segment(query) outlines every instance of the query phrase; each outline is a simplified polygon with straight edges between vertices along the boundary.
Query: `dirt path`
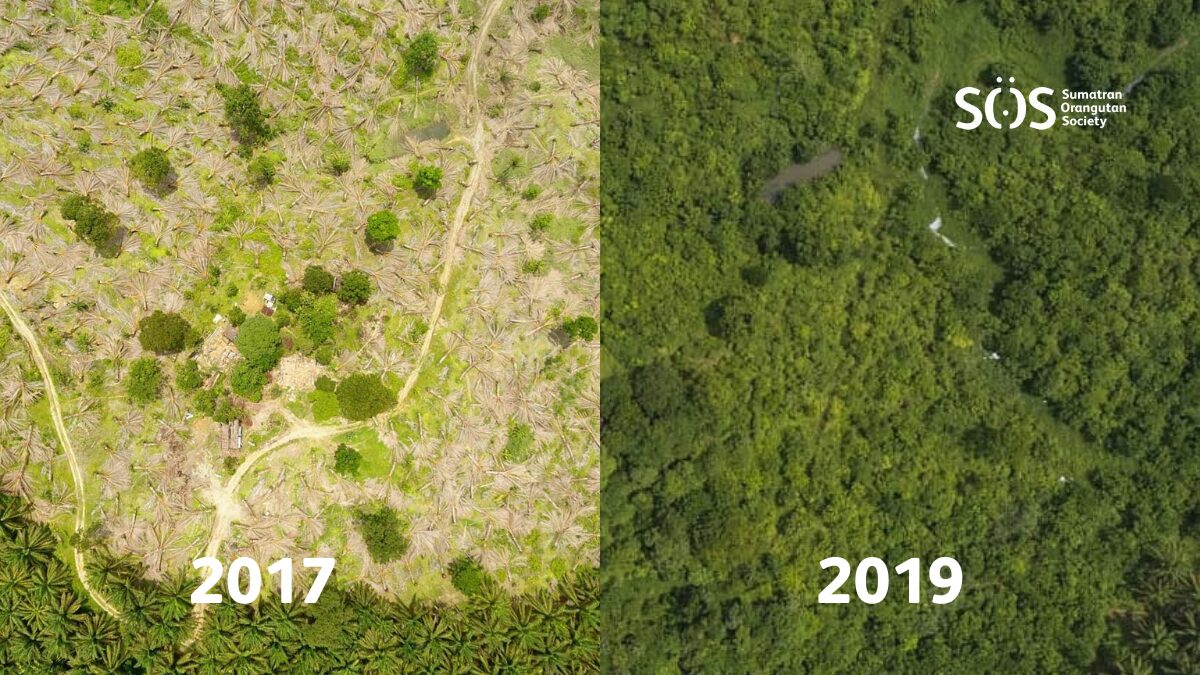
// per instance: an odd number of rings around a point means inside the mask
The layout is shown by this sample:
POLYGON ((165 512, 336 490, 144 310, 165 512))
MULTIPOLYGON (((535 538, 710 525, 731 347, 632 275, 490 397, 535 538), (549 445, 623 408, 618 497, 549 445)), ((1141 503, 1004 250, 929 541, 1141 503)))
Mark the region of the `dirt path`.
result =
MULTIPOLYGON (((449 228, 438 278, 439 293, 435 300, 426 323, 428 329, 412 368, 397 398, 397 406, 402 405, 413 389, 430 351, 436 328, 444 307, 457 254, 458 242, 476 194, 482 186, 486 169, 490 164, 491 152, 476 93, 478 86, 478 67, 491 25, 506 0, 491 0, 485 12, 467 67, 466 78, 469 89, 469 111, 476 119, 471 141, 473 157, 467 180, 449 228)), ((338 435, 362 427, 366 423, 354 423, 331 427, 324 427, 303 423, 249 455, 225 484, 213 489, 210 494, 215 507, 214 522, 204 555, 215 557, 230 534, 233 523, 242 510, 241 501, 237 496, 240 483, 257 462, 274 452, 302 440, 313 440, 338 435)), ((183 646, 189 646, 200 634, 204 626, 207 604, 193 605, 194 628, 183 646)))
MULTIPOLYGON (((44 383, 54 428, 70 466, 76 501, 74 532, 79 535, 84 529, 86 522, 86 502, 83 473, 64 423, 61 405, 56 386, 36 335, 12 304, 6 292, 0 290, 0 306, 16 330, 26 342, 44 383)), ((91 585, 86 568, 83 554, 77 546, 72 546, 76 573, 81 584, 96 605, 115 618, 120 618, 120 611, 91 585)))

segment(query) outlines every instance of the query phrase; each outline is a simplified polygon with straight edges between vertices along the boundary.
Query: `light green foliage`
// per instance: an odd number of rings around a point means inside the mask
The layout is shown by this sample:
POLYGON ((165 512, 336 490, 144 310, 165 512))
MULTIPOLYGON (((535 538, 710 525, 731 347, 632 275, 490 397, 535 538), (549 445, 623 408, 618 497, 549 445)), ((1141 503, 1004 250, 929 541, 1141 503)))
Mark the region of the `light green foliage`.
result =
POLYGON ((333 296, 322 296, 298 312, 298 320, 303 333, 311 340, 313 345, 318 346, 331 338, 334 334, 338 311, 338 300, 333 296))
POLYGON ((522 462, 530 457, 535 446, 535 439, 532 428, 527 424, 511 419, 508 426, 506 443, 503 450, 503 454, 506 461, 515 462, 522 462))
POLYGON ((257 187, 261 188, 266 187, 274 183, 276 175, 276 159, 268 153, 264 153, 253 158, 247 165, 247 176, 251 183, 257 187))
POLYGON ((115 57, 117 65, 122 69, 129 70, 137 67, 141 65, 144 59, 140 46, 135 42, 129 42, 118 46, 115 50, 115 57))
POLYGON ((154 402, 158 397, 162 379, 161 368, 156 358, 146 357, 133 361, 126 377, 126 389, 132 401, 143 405, 154 402))
POLYGON ((535 7, 530 16, 534 22, 541 23, 551 16, 552 10, 548 3, 539 3, 535 7))
POLYGON ((213 419, 218 422, 224 424, 231 423, 239 419, 244 415, 245 411, 228 398, 222 398, 216 405, 213 415, 213 419))
POLYGON ((553 214, 547 213, 538 213, 530 222, 530 230, 536 234, 545 233, 554 222, 554 218, 553 214))
POLYGON ((309 399, 312 405, 312 414, 315 422, 322 423, 341 415, 340 407, 335 393, 319 390, 309 393, 309 399))
POLYGON ((390 244, 399 234, 399 221, 396 215, 390 211, 384 210, 375 213, 368 217, 366 232, 367 244, 374 246, 382 246, 390 244))
POLYGON ((414 191, 423 198, 427 199, 433 197, 442 186, 443 171, 440 167, 432 165, 416 165, 412 171, 412 183, 414 191))
POLYGON ((267 379, 265 373, 254 365, 246 361, 241 361, 234 368, 230 376, 230 385, 232 392, 251 401, 260 401, 262 397, 262 391, 267 379))
POLYGON ((182 392, 190 392, 199 388, 203 381, 202 376, 197 362, 192 357, 182 361, 176 366, 175 375, 175 384, 182 392))
POLYGON ((141 151, 134 155, 130 161, 130 167, 135 177, 148 189, 154 192, 162 192, 170 187, 172 180, 172 168, 166 150, 151 147, 141 151))
POLYGON ((256 315, 247 319, 239 329, 236 341, 236 346, 246 361, 263 372, 271 370, 278 362, 282 355, 282 344, 278 327, 271 319, 261 315, 256 315))

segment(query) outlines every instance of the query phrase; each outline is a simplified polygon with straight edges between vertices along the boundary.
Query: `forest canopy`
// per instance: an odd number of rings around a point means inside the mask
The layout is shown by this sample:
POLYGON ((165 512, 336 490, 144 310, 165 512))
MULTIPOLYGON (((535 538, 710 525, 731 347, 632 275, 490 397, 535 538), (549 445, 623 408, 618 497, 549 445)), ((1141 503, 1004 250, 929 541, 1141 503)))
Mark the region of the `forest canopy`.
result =
POLYGON ((1185 2, 828 3, 812 2, 640 2, 603 6, 604 152, 602 176, 605 376, 602 383, 604 662, 605 672, 1133 672, 1137 665, 1171 668, 1195 642, 1179 618, 1135 626, 1144 607, 1156 618, 1178 609, 1179 590, 1147 593, 1146 570, 1159 550, 1173 550, 1176 579, 1195 574, 1200 532, 1200 390, 1195 385, 1200 347, 1200 279, 1196 270, 1200 139, 1200 58, 1195 7, 1185 2), (1128 110, 1105 127, 961 131, 954 91, 1001 71, 1027 86, 1129 89, 1128 110), (818 605, 816 596, 832 578, 818 563, 829 555, 889 562, 951 556, 964 568, 964 591, 952 605, 910 604, 895 588, 882 604, 818 605))

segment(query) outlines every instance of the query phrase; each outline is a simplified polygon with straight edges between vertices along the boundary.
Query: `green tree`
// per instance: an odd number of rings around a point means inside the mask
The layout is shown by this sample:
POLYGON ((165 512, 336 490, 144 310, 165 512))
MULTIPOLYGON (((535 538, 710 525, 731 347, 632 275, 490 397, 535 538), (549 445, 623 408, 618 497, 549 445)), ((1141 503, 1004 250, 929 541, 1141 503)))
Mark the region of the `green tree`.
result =
POLYGON ((474 558, 467 556, 461 556, 453 561, 448 568, 450 572, 452 585, 466 596, 475 596, 487 589, 491 582, 490 576, 474 558))
POLYGON ((152 357, 145 357, 136 360, 131 364, 126 381, 126 388, 131 400, 142 405, 147 404, 157 400, 162 378, 160 366, 156 358, 152 357))
POLYGON ((412 174, 412 184, 415 192, 423 198, 427 199, 433 197, 442 186, 443 171, 440 167, 432 165, 418 165, 414 167, 412 174))
POLYGON ((358 450, 343 444, 339 444, 336 449, 335 454, 335 464, 334 468, 335 472, 344 476, 352 477, 356 475, 361 463, 361 455, 358 450))
POLYGON ((214 416, 216 410, 219 393, 213 388, 199 390, 194 399, 194 403, 198 415, 210 417, 214 416))
POLYGON ((149 190, 156 193, 161 193, 171 189, 173 182, 173 170, 166 151, 160 148, 152 147, 143 150, 134 155, 130 161, 130 168, 135 177, 149 190))
POLYGON ((355 515, 355 522, 368 550, 370 557, 375 563, 382 564, 401 558, 408 550, 409 542, 402 529, 402 524, 396 511, 385 505, 376 505, 368 509, 358 509, 355 515))
POLYGON ((393 407, 396 403, 396 394, 385 385, 379 375, 357 373, 345 378, 337 387, 336 393, 343 416, 350 420, 359 421, 371 418, 393 407))
POLYGON ((395 214, 387 210, 381 210, 368 217, 366 231, 366 239, 369 246, 374 250, 389 250, 393 242, 399 234, 399 220, 395 214))
POLYGON ((257 96, 249 85, 241 84, 237 86, 219 86, 219 91, 223 99, 226 121, 234 133, 236 140, 247 147, 252 147, 260 144, 271 137, 271 132, 267 125, 266 117, 259 105, 257 96))
POLYGON ((374 290, 370 276, 361 271, 353 270, 342 275, 338 295, 339 300, 349 305, 362 305, 368 301, 374 290))
POLYGON ((305 270, 302 283, 302 287, 307 291, 315 295, 324 295, 332 292, 334 287, 334 276, 322 267, 317 265, 309 265, 305 270))
POLYGON ((236 340, 236 346, 243 357, 251 364, 263 372, 268 372, 277 364, 282 355, 282 343, 278 327, 271 319, 261 315, 256 315, 247 319, 240 328, 236 340))
POLYGON ((266 154, 260 154, 248 163, 247 168, 247 175, 252 184, 260 188, 266 187, 274 183, 276 176, 276 162, 273 157, 266 154))
POLYGON ((240 419, 244 414, 244 410, 235 404, 233 401, 226 397, 221 399, 216 405, 213 415, 213 419, 219 423, 228 424, 240 419))
POLYGON ((230 377, 230 387, 234 393, 254 402, 261 401, 263 388, 267 381, 266 373, 247 361, 241 361, 234 368, 230 377))
POLYGON ((189 323, 177 313, 167 312, 156 310, 150 315, 141 319, 138 325, 138 338, 143 349, 162 355, 177 353, 183 349, 187 343, 192 329, 189 323))
POLYGON ((194 391, 200 387, 203 381, 202 375, 197 362, 193 358, 189 358, 177 364, 175 372, 175 381, 176 385, 181 391, 188 392, 194 391))
POLYGON ((60 210, 64 218, 75 222, 74 230, 80 239, 91 245, 101 257, 116 257, 120 251, 120 233, 118 228, 116 215, 108 211, 93 197, 76 194, 70 194, 60 202, 60 210))
POLYGON ((307 307, 301 309, 298 315, 299 323, 303 332, 312 342, 314 346, 319 346, 331 338, 334 334, 334 329, 338 313, 337 299, 332 296, 322 296, 307 307))
POLYGON ((404 62, 407 73, 419 80, 428 79, 436 70, 438 57, 438 38, 432 31, 421 31, 410 43, 404 53, 404 62))
POLYGON ((577 339, 585 341, 589 341, 595 336, 598 331, 598 325, 594 318, 590 316, 583 315, 570 319, 564 320, 561 327, 564 333, 572 339, 577 339))

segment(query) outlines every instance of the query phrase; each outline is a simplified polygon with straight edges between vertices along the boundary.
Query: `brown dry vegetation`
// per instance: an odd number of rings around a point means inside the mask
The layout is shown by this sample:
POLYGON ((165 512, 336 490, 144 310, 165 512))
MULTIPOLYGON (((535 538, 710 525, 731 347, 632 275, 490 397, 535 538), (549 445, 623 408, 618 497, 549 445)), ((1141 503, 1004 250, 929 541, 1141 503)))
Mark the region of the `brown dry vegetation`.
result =
MULTIPOLYGON (((394 594, 452 595, 437 579, 450 559, 471 553, 517 588, 546 578, 545 562, 598 563, 598 346, 577 344, 562 352, 548 337, 559 316, 598 313, 598 82, 546 48, 559 35, 595 42, 595 29, 562 16, 535 25, 524 3, 498 12, 478 60, 474 87, 466 74, 478 11, 453 1, 441 8, 389 2, 337 3, 371 27, 362 36, 333 12, 297 2, 276 3, 273 13, 251 2, 167 2, 171 30, 79 9, 52 15, 48 3, 7 4, 0 34, 0 285, 35 329, 58 377, 66 423, 88 478, 89 517, 111 547, 144 559, 153 575, 191 565, 211 535, 213 489, 225 480, 211 422, 186 419, 192 402, 169 385, 150 408, 133 407, 121 392, 127 363, 143 354, 134 334, 139 319, 157 309, 182 311, 203 331, 212 329, 204 284, 211 266, 238 282, 247 301, 299 279, 306 265, 318 260, 334 273, 357 268, 369 273, 378 290, 331 369, 337 375, 363 370, 388 372, 398 384, 416 373, 413 390, 397 410, 368 424, 388 451, 389 473, 352 482, 331 472, 331 438, 294 444, 250 468, 236 495, 241 506, 224 556, 336 555, 340 568, 394 594), (248 184, 215 85, 237 83, 240 68, 257 75, 254 86, 279 133, 265 148, 284 154, 275 184, 257 192, 248 184), (370 564, 345 516, 346 509, 375 499, 392 504, 410 519, 411 548, 403 560, 382 566, 370 564), (56 201, 69 190, 95 196, 129 230, 119 259, 100 260, 61 218, 56 201), (403 38, 431 29, 441 37, 441 69, 430 83, 396 86, 391 80, 403 38), (509 151, 521 157, 529 174, 505 185, 487 161, 454 249, 447 250, 449 229, 474 163, 509 151), (129 156, 152 143, 167 149, 177 174, 176 190, 161 196, 146 193, 125 166, 129 156), (368 251, 361 232, 367 214, 391 206, 405 227, 398 246, 385 256, 368 251), (443 189, 424 201, 394 183, 415 159, 444 168, 443 189), (518 464, 501 453, 510 418, 533 426, 539 450, 518 464), (540 211, 572 223, 568 236, 533 237, 527 222, 540 211), (322 169, 331 146, 350 155, 350 169, 336 178, 322 169), (417 141, 410 132, 437 119, 451 127, 446 138, 417 141), (118 49, 135 42, 143 55, 135 75, 117 63, 118 49), (550 273, 535 277, 522 271, 524 260, 550 259, 550 273), (237 202, 245 216, 221 223, 222 202, 237 202), (433 316, 428 349, 410 329, 433 316), (533 182, 546 189, 529 202, 519 192, 533 182), (438 282, 447 262, 455 265, 446 285, 438 282), (472 143, 477 116, 484 144, 472 143)), ((5 329, 0 357, 0 487, 34 500, 40 518, 63 524, 72 512, 71 488, 41 407, 43 387, 19 341, 5 329)), ((262 403, 253 428, 264 429, 290 399, 262 403)))

